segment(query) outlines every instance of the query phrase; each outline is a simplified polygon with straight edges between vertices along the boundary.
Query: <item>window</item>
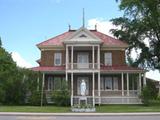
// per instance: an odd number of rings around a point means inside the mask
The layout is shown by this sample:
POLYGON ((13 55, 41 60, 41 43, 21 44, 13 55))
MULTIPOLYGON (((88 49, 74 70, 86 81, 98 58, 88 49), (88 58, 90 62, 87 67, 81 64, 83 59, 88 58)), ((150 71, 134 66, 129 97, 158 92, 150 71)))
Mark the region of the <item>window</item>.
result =
POLYGON ((47 90, 49 90, 49 91, 53 89, 53 77, 48 77, 48 81, 47 90))
POLYGON ((78 53, 77 58, 78 66, 76 67, 81 68, 89 68, 89 54, 87 53, 78 53))
POLYGON ((54 65, 56 66, 60 66, 61 64, 61 62, 62 54, 57 52, 57 53, 54 54, 54 65))
POLYGON ((118 90, 118 77, 104 77, 102 78, 101 79, 101 90, 118 90))
POLYGON ((104 60, 105 58, 104 62, 105 60, 105 65, 111 66, 112 64, 112 53, 108 52, 104 54, 104 60))
POLYGON ((61 90, 61 77, 54 77, 54 90, 61 90))
POLYGON ((112 77, 105 77, 105 90, 112 90, 112 77))

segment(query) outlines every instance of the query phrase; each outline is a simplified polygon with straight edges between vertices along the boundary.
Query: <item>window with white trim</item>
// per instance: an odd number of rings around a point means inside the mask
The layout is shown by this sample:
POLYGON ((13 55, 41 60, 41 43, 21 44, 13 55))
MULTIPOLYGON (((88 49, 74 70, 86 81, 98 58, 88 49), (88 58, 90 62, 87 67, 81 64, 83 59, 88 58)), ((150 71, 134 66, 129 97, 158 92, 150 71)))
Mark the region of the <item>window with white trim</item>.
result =
POLYGON ((61 64, 62 54, 63 53, 57 52, 55 53, 54 54, 54 65, 57 66, 61 66, 62 62, 61 64))
POLYGON ((111 52, 108 52, 104 53, 104 61, 106 66, 111 66, 112 64, 112 53, 111 52))
POLYGON ((105 90, 112 90, 112 77, 105 77, 105 90))

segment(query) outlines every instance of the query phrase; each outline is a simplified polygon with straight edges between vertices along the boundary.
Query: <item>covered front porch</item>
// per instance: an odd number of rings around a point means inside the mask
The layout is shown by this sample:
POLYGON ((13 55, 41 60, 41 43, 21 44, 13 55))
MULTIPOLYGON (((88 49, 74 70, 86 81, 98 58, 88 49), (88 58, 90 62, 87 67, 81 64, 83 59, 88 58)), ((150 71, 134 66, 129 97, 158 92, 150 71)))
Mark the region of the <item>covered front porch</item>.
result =
MULTIPOLYGON (((85 80, 87 88, 86 91, 86 96, 85 94, 87 104, 91 104, 91 105, 95 106, 95 104, 135 104, 141 104, 141 99, 140 101, 139 94, 140 96, 142 86, 146 84, 145 75, 144 73, 132 73, 126 72, 128 73, 121 72, 123 73, 108 73, 110 74, 102 73, 100 75, 100 82, 98 82, 98 73, 82 74, 84 75, 78 74, 74 74, 73 77, 73 83, 71 79, 69 80, 69 84, 71 85, 71 106, 73 106, 77 104, 80 104, 81 99, 84 99, 84 96, 81 96, 80 93, 80 83, 82 79, 85 80)), ((70 78, 73 76, 71 75, 70 75, 70 78)))

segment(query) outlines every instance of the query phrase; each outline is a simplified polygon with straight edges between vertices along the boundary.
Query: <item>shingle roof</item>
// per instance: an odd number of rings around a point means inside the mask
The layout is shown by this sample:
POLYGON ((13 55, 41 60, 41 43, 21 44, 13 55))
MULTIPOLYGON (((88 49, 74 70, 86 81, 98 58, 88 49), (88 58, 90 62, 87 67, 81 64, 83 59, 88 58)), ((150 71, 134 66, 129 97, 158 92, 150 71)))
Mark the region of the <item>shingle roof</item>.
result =
MULTIPOLYGON (((106 72, 114 72, 127 71, 131 71, 144 72, 144 70, 139 68, 132 67, 130 66, 125 65, 121 66, 101 66, 101 71, 106 72)), ((65 66, 54 66, 50 67, 44 66, 39 66, 41 67, 36 67, 30 68, 34 71, 48 72, 52 72, 63 71, 65 70, 65 66)))
POLYGON ((36 71, 48 72, 55 71, 61 71, 65 70, 65 67, 63 66, 54 66, 50 67, 46 66, 38 66, 40 67, 35 67, 31 68, 31 70, 36 71))
MULTIPOLYGON (((127 43, 124 42, 118 39, 116 39, 107 35, 102 33, 95 30, 90 30, 90 32, 91 32, 96 35, 96 36, 102 40, 103 45, 110 46, 118 47, 125 46, 127 47, 128 46, 127 43)), ((74 30, 70 30, 72 31, 68 31, 57 36, 49 39, 45 41, 38 44, 37 45, 38 47, 53 46, 51 45, 56 46, 63 46, 63 40, 68 37, 73 33, 76 31, 74 30)))

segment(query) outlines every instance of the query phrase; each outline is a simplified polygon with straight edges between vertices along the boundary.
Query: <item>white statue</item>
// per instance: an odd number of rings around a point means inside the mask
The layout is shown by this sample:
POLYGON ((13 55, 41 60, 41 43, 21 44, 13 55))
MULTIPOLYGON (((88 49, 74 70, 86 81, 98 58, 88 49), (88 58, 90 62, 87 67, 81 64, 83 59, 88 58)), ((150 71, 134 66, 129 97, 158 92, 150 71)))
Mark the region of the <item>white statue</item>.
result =
POLYGON ((83 79, 80 85, 80 92, 82 96, 85 96, 86 92, 86 84, 84 80, 83 79))

